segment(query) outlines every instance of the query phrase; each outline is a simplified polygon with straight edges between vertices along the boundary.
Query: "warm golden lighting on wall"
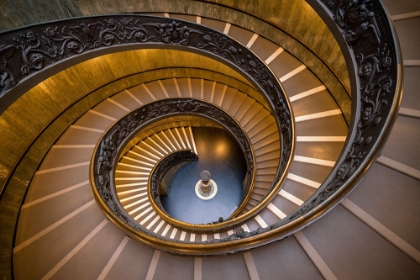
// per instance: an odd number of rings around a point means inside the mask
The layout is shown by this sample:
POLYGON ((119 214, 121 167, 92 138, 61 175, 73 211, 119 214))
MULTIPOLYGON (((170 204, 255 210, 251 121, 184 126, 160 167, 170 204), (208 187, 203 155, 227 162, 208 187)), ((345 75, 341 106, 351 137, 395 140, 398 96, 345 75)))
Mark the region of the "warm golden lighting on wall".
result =
POLYGON ((215 151, 215 155, 220 158, 220 157, 224 157, 227 156, 228 151, 228 148, 225 142, 221 141, 217 143, 215 151))

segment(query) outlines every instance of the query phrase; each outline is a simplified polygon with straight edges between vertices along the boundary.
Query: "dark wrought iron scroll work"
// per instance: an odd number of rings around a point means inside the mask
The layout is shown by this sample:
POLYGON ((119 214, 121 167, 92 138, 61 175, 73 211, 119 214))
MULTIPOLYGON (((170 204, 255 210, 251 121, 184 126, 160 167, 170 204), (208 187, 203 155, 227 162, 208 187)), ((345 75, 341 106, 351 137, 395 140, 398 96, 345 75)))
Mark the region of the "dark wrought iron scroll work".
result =
POLYGON ((19 81, 51 64, 56 63, 64 59, 93 50, 113 45, 153 42, 158 42, 179 45, 188 45, 192 37, 204 34, 200 31, 183 25, 179 22, 148 22, 144 17, 126 17, 104 18, 95 18, 59 22, 45 26, 40 26, 3 34, 0 49, 1 70, 0 98, 19 81))
MULTIPOLYGON (((197 51, 208 54, 234 66, 250 77, 269 101, 277 118, 277 124, 280 129, 282 138, 282 158, 275 181, 284 170, 291 155, 293 128, 291 121, 291 112, 276 78, 254 54, 235 41, 222 34, 198 25, 170 19, 128 15, 78 19, 57 22, 11 31, 0 35, 0 103, 3 95, 13 94, 13 88, 22 81, 36 75, 51 65, 76 56, 97 50, 120 45, 143 46, 148 44, 152 47, 159 45, 197 51)), ((228 238, 230 242, 250 236, 254 238, 249 248, 257 246, 260 234, 290 222, 297 218, 307 214, 325 202, 340 190, 360 171, 381 135, 389 118, 392 103, 396 97, 398 51, 392 38, 393 34, 385 12, 378 0, 306 0, 310 2, 317 2, 324 8, 340 30, 350 52, 354 56, 358 88, 353 90, 353 101, 359 104, 357 112, 353 112, 354 118, 354 133, 350 137, 353 141, 349 145, 348 153, 341 158, 329 179, 323 183, 317 192, 294 213, 286 219, 263 230, 246 233, 239 229, 235 234, 228 238)), ((110 187, 114 160, 118 153, 118 148, 135 130, 161 114, 170 114, 167 107, 134 112, 116 124, 103 139, 95 159, 96 184, 101 187, 100 194, 111 210, 118 216, 125 211, 114 201, 115 195, 110 187)), ((196 100, 184 100, 174 106, 184 113, 197 112, 196 100)), ((129 217, 122 217, 123 221, 134 229, 141 227, 129 217)), ((290 233, 269 238, 274 240, 290 233)), ((261 237, 262 243, 270 242, 261 237)), ((218 113, 213 113, 212 117, 217 117, 218 113)), ((230 249, 219 249, 224 252, 230 249)))
POLYGON ((304 204, 300 209, 290 216, 289 220, 299 217, 309 212, 326 200, 345 184, 347 180, 353 176, 360 166, 366 159, 384 128, 385 120, 389 117, 390 111, 395 95, 397 80, 397 50, 392 38, 392 33, 387 22, 386 13, 378 1, 366 0, 321 0, 329 10, 331 16, 339 27, 347 44, 357 60, 357 76, 360 86, 357 90, 357 97, 360 103, 360 111, 356 112, 354 140, 345 158, 338 166, 334 177, 329 181, 324 182, 315 196, 304 204))
MULTIPOLYGON (((180 99, 166 99, 145 105, 133 111, 116 122, 103 136, 94 156, 93 163, 93 176, 97 191, 103 201, 113 213, 116 216, 135 230, 144 230, 125 211, 120 204, 115 189, 115 184, 113 178, 115 169, 119 156, 127 142, 137 133, 142 129, 148 125, 159 119, 176 115, 195 115, 209 118, 217 122, 228 130, 238 142, 244 154, 247 161, 247 167, 250 174, 254 173, 254 162, 249 140, 244 132, 236 121, 229 116, 222 110, 208 103, 193 99, 180 99)), ((155 172, 151 181, 156 183, 158 179, 158 173, 155 172)), ((167 160, 173 160, 177 159, 175 156, 167 160)), ((182 153, 178 156, 189 156, 182 153)))
POLYGON ((280 129, 282 145, 282 159, 276 176, 273 183, 273 187, 287 167, 291 155, 293 132, 291 117, 291 112, 283 92, 276 77, 253 53, 236 41, 231 40, 228 36, 200 25, 172 19, 138 15, 84 18, 67 21, 61 21, 8 32, 0 35, 0 99, 21 81, 37 74, 37 73, 51 65, 78 55, 113 46, 124 45, 144 45, 148 44, 152 47, 158 45, 189 49, 195 49, 219 59, 237 68, 248 75, 272 104, 272 108, 276 115, 277 124, 280 129))

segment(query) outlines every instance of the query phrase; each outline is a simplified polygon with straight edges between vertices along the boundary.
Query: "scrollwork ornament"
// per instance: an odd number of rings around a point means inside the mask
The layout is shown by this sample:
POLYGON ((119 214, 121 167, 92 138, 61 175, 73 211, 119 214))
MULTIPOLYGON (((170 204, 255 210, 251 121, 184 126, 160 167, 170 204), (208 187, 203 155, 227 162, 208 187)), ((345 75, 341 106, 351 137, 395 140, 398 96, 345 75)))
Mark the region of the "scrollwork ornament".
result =
POLYGON ((198 43, 198 48, 210 50, 212 53, 217 54, 221 56, 234 62, 239 65, 241 63, 237 56, 242 53, 242 48, 238 48, 238 47, 234 45, 232 41, 225 37, 223 37, 218 34, 211 32, 209 32, 202 37, 202 42, 198 43))
POLYGON ((392 64, 392 60, 389 54, 386 43, 383 48, 372 54, 364 56, 363 54, 359 53, 357 57, 359 64, 358 74, 361 80, 361 116, 357 126, 358 129, 355 141, 357 145, 364 143, 369 144, 372 138, 370 137, 363 137, 362 132, 371 125, 376 126, 382 121, 381 110, 388 105, 388 97, 391 92, 391 87, 393 83, 390 75, 387 74, 392 64))
POLYGON ((124 18, 120 20, 111 19, 106 20, 106 19, 100 22, 99 29, 100 29, 99 36, 100 41, 105 45, 110 45, 115 42, 119 43, 138 42, 158 41, 155 36, 149 36, 148 32, 141 22, 132 18, 124 18))
POLYGON ((31 30, 13 37, 11 40, 13 44, 4 46, 0 46, 1 73, 8 73, 2 75, 4 84, 7 78, 9 78, 8 83, 0 89, 0 93, 3 93, 16 84, 12 71, 3 69, 6 61, 14 56, 16 60, 20 59, 9 49, 20 49, 22 62, 20 68, 22 76, 26 76, 35 71, 41 70, 47 65, 55 63, 65 58, 84 53, 86 51, 108 46, 115 44, 130 43, 145 43, 151 41, 158 41, 155 36, 149 35, 150 31, 145 28, 140 19, 132 18, 106 18, 98 21, 92 21, 86 20, 73 25, 64 24, 37 29, 31 30))
POLYGON ((149 26, 153 26, 158 32, 158 34, 164 43, 187 46, 188 45, 192 37, 201 36, 204 34, 201 31, 187 26, 180 22, 171 21, 173 22, 169 23, 146 24, 149 26))

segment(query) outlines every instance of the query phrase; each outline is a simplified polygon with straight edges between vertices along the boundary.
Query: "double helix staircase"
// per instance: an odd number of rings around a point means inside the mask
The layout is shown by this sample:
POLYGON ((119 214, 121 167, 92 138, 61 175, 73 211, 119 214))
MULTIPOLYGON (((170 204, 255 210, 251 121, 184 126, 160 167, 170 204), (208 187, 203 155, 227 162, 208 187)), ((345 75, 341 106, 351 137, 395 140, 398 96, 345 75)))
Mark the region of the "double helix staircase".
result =
MULTIPOLYGON (((149 81, 116 93, 90 109, 68 128, 50 149, 31 181, 20 212, 13 249, 13 274, 16 279, 117 279, 205 279, 209 278, 228 279, 322 279, 374 279, 414 279, 420 275, 420 244, 417 237, 420 223, 417 203, 420 193, 418 189, 420 179, 418 162, 415 157, 419 152, 415 137, 418 125, 418 99, 413 93, 418 66, 407 69, 408 76, 406 96, 409 100, 404 103, 393 132, 381 155, 357 188, 326 216, 310 226, 295 233, 287 239, 241 253, 208 257, 172 255, 144 245, 130 238, 107 220, 95 204, 89 185, 89 166, 93 151, 101 136, 115 121, 134 109, 156 101, 171 98, 193 98, 205 101, 221 108, 236 120, 248 136, 255 154, 256 175, 254 188, 241 214, 248 212, 260 203, 270 188, 280 160, 279 133, 272 113, 264 101, 226 84, 201 78, 179 77, 149 81), (400 145, 400 136, 405 138, 405 145, 400 145)), ((188 15, 164 13, 158 15, 200 23, 225 33, 253 51, 267 64, 280 80, 292 105, 296 127, 296 144, 293 162, 281 189, 272 201, 255 216, 240 225, 247 232, 269 227, 285 218, 310 198, 328 177, 343 148, 348 130, 346 119, 329 91, 311 71, 284 48, 251 31, 227 22, 188 15)), ((154 165, 161 159, 172 152, 189 149, 198 154, 191 126, 180 126, 157 132, 141 140, 131 147, 118 163, 115 176, 117 192, 122 205, 134 219, 152 233, 180 242, 207 242, 227 238, 234 233, 233 229, 212 233, 199 233, 174 226, 161 219, 151 206, 147 196, 147 181, 154 165)), ((397 29, 412 31, 409 22, 417 22, 416 17, 396 22, 397 29)), ((419 52, 410 50, 402 35, 403 54, 415 61, 419 52)))

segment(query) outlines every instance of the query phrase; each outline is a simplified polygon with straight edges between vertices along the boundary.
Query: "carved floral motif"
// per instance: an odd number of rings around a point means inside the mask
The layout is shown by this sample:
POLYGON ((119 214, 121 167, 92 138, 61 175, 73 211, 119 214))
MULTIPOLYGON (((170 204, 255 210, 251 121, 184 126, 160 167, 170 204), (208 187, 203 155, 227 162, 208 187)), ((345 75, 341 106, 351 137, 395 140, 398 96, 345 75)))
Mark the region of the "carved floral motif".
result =
POLYGON ((162 41, 169 44, 183 45, 185 46, 189 44, 191 38, 197 36, 202 36, 203 34, 202 32, 196 29, 184 25, 180 22, 173 21, 170 23, 146 24, 155 27, 162 41))
POLYGON ((213 53, 221 56, 226 59, 233 61, 237 64, 241 63, 235 55, 242 53, 242 48, 238 48, 238 47, 234 45, 233 41, 230 40, 226 37, 216 33, 210 32, 203 36, 203 41, 197 45, 200 48, 209 50, 213 53))
POLYGON ((39 34, 35 32, 30 31, 25 34, 21 34, 17 37, 13 38, 17 48, 21 50, 24 63, 21 67, 22 74, 26 75, 30 73, 30 70, 41 70, 45 65, 46 61, 50 64, 70 56, 83 53, 84 51, 114 44, 156 41, 155 36, 148 36, 148 32, 139 21, 131 18, 125 18, 117 20, 111 18, 89 23, 82 22, 77 25, 71 26, 64 25, 60 29, 58 26, 52 27, 48 27, 39 34))
POLYGON ((162 179, 168 170, 172 167, 181 162, 197 160, 198 158, 196 154, 192 151, 188 150, 180 151, 171 154, 166 157, 160 161, 154 169, 151 178, 150 186, 151 188, 152 197, 155 203, 161 210, 165 212, 160 200, 159 190, 159 186, 162 179))

